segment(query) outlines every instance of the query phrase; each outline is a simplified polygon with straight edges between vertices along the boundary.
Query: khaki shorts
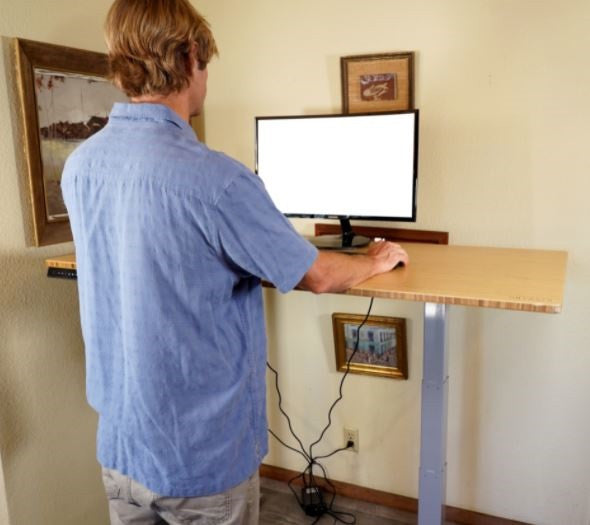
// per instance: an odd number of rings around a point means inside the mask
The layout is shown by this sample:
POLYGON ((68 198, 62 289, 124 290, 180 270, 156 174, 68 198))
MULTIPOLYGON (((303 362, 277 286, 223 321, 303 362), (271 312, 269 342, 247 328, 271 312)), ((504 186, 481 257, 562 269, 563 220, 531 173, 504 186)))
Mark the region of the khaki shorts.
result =
POLYGON ((250 478, 239 485, 223 493, 209 496, 188 498, 171 498, 154 493, 143 485, 114 470, 103 468, 102 473, 104 486, 108 499, 111 525, 154 525, 158 524, 183 525, 258 525, 259 515, 259 476, 258 471, 250 478))

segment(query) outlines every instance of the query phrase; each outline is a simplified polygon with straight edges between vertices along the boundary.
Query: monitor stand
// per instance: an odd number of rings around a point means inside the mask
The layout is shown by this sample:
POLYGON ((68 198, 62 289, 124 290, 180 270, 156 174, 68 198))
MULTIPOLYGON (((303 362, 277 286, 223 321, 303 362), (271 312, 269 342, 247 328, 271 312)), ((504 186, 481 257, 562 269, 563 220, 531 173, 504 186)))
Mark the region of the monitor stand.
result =
POLYGON ((364 246, 370 243, 371 238, 355 234, 352 230, 349 219, 340 219, 340 224, 342 233, 338 235, 321 235, 309 238, 307 239, 318 248, 323 249, 332 249, 341 250, 351 248, 356 248, 364 246))

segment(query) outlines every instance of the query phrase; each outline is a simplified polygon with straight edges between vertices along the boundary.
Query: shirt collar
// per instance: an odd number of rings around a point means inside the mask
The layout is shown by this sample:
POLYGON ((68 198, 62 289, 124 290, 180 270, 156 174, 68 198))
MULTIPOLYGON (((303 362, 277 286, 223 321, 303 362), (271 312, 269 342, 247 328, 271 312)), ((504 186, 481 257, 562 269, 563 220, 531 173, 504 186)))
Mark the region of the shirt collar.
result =
POLYGON ((115 103, 110 114, 110 118, 118 118, 136 120, 143 120, 166 121, 171 123, 181 129, 190 131, 194 133, 192 128, 189 123, 181 118, 176 112, 164 105, 151 103, 115 103))

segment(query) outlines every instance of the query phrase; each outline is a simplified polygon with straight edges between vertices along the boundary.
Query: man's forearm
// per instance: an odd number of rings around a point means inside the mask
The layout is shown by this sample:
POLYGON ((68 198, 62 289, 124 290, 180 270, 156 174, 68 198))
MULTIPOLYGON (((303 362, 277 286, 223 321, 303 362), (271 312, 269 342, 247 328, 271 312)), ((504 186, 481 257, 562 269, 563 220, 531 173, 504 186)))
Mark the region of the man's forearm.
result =
POLYGON ((316 261, 310 270, 299 284, 300 288, 311 291, 315 293, 336 292, 344 291, 369 278, 376 274, 376 265, 374 259, 366 255, 350 255, 334 252, 320 252, 316 261))
POLYGON ((338 292, 346 290, 358 284, 375 275, 391 270, 399 263, 408 263, 407 253, 398 245, 390 242, 379 242, 371 245, 365 254, 351 255, 334 252, 321 251, 316 260, 299 284, 300 288, 311 291, 315 293, 338 292))

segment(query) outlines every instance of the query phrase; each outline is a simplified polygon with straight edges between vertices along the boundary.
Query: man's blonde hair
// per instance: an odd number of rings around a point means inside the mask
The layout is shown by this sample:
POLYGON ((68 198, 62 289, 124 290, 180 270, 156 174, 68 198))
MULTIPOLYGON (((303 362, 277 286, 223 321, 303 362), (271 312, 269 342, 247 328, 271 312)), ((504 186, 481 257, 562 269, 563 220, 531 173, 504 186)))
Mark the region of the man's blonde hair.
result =
POLYGON ((194 44, 196 48, 196 58, 199 69, 204 70, 211 59, 218 51, 213 35, 207 22, 191 5, 187 0, 115 0, 109 11, 105 24, 105 36, 107 45, 111 80, 130 97, 159 94, 164 95, 180 91, 188 86, 191 73, 187 67, 188 59, 194 44))

